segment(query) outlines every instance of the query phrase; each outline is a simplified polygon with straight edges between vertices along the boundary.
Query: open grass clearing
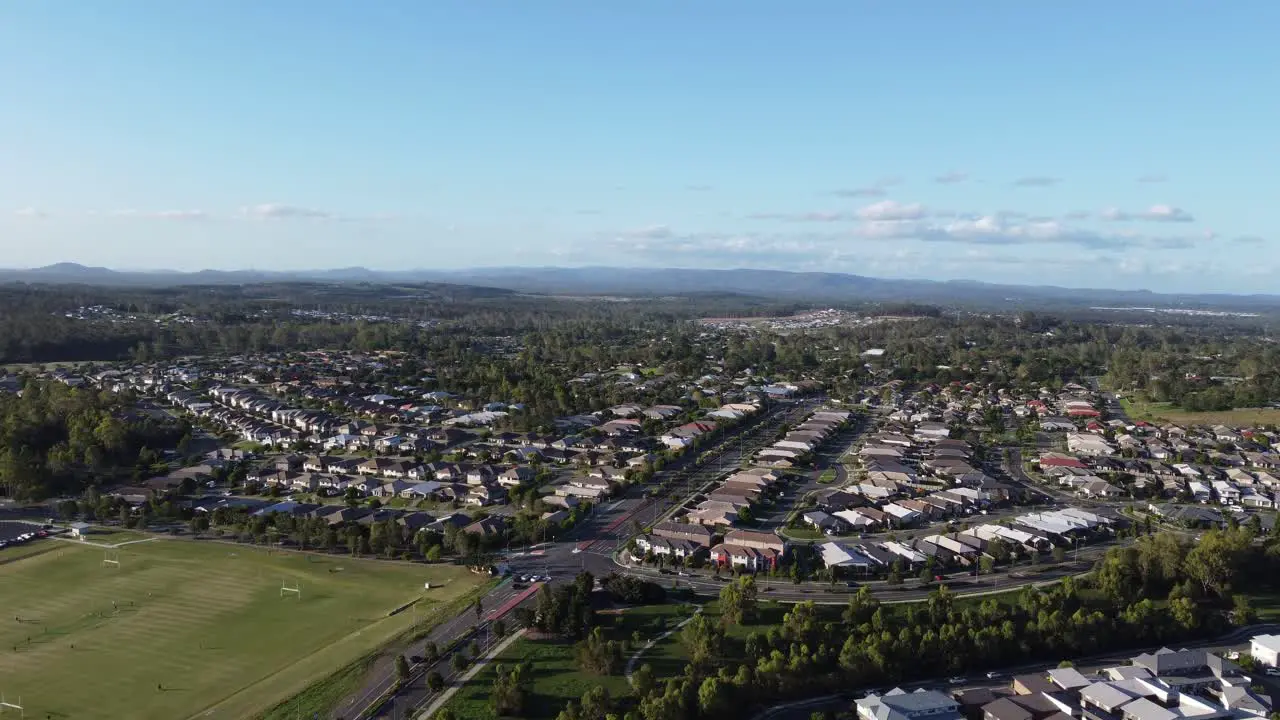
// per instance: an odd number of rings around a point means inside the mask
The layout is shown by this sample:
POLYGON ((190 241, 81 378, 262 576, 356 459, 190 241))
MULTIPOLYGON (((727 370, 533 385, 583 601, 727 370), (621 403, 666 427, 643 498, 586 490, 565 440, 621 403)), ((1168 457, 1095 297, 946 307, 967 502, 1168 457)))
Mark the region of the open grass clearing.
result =
MULTIPOLYGON (((569 700, 577 701, 591 688, 602 685, 616 701, 632 695, 624 675, 600 676, 580 671, 576 662, 573 643, 557 639, 535 639, 525 636, 511 645, 455 695, 448 706, 462 720, 488 720, 493 717, 491 694, 497 664, 511 666, 524 662, 530 663, 532 690, 528 710, 522 717, 534 719, 555 718, 569 700)), ((599 615, 599 624, 611 640, 630 639, 637 631, 645 642, 671 629, 695 611, 693 606, 670 603, 666 604, 626 608, 599 615)), ((642 662, 651 664, 657 677, 676 674, 684 667, 685 660, 675 656, 649 654, 659 650, 657 646, 644 655, 642 662)), ((639 647, 635 646, 626 656, 639 647)))
POLYGON ((1225 411, 1192 412, 1177 408, 1166 402, 1152 402, 1135 399, 1126 398, 1121 400, 1121 404, 1127 414, 1134 420, 1163 421, 1185 425, 1224 425, 1238 427, 1249 427, 1272 424, 1280 424, 1280 408, 1241 408, 1225 411))
POLYGON ((75 542, 49 543, 57 549, 0 565, 0 607, 6 608, 0 627, 0 675, 5 695, 21 695, 28 716, 91 718, 250 718, 314 687, 316 682, 353 663, 410 629, 415 613, 388 613, 417 599, 442 604, 464 595, 485 579, 454 566, 421 566, 283 552, 222 544, 163 539, 119 548, 120 567, 104 566, 105 549, 75 542), (301 589, 301 598, 280 596, 285 584, 301 589), (434 588, 424 597, 423 584, 429 580, 434 588))
POLYGON ((1268 623, 1280 622, 1280 594, 1271 593, 1248 594, 1249 602, 1257 614, 1259 622, 1268 623))

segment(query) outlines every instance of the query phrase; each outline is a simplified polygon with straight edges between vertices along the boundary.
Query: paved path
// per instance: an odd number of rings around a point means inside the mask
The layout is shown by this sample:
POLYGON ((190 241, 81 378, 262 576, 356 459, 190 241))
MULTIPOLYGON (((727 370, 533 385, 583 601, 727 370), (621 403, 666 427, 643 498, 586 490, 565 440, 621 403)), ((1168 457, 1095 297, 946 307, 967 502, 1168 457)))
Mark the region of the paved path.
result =
MULTIPOLYGON (((453 617, 444 620, 432 628, 426 637, 417 640, 405 647, 385 647, 380 649, 378 658, 363 679, 360 689, 348 697, 331 711, 329 718, 348 720, 369 715, 381 705, 383 700, 396 686, 398 676, 395 667, 395 657, 402 654, 407 658, 426 655, 425 648, 428 642, 435 642, 441 649, 455 639, 467 637, 475 628, 484 622, 483 617, 476 617, 473 607, 468 606, 453 617)), ((511 583, 504 580, 482 598, 482 607, 496 608, 501 606, 519 593, 511 583)), ((416 688, 404 688, 401 694, 410 695, 416 688)), ((411 664, 411 672, 421 671, 419 664, 411 664)), ((411 702, 412 698, 401 698, 411 702)))
POLYGON ((673 628, 648 641, 629 658, 625 670, 625 676, 628 684, 634 687, 634 682, 633 677, 635 666, 644 653, 651 649, 656 643, 666 639, 689 623, 703 611, 703 606, 698 606, 693 614, 689 617, 684 619, 673 628))
POLYGON ((465 684, 471 680, 498 655, 518 639, 524 635, 525 631, 523 628, 509 636, 494 646, 481 658, 476 661, 468 671, 430 703, 421 713, 416 716, 419 720, 425 720, 445 706, 448 702, 465 684))
POLYGON ((110 544, 91 540, 79 539, 68 536, 61 535, 49 536, 54 539, 79 545, 85 545, 109 549, 117 549, 129 545, 150 542, 162 539, 163 536, 151 536, 141 539, 126 541, 114 544, 110 544))

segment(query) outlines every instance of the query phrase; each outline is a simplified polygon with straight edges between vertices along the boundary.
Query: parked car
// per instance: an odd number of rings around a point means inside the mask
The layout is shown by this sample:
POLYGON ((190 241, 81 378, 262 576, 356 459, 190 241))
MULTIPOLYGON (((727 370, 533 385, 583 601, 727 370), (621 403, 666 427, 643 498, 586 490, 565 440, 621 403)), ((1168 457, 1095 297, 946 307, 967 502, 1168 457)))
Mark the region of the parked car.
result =
POLYGON ((986 679, 996 679, 1002 677, 1003 673, 996 671, 990 671, 986 673, 986 679))

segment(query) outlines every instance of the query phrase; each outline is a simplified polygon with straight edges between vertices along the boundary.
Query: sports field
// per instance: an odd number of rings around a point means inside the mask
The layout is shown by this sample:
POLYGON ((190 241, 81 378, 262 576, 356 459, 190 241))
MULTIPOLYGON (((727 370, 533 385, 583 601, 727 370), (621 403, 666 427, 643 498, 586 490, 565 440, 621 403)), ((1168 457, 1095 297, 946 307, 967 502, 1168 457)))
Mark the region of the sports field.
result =
POLYGON ((0 692, 9 703, 20 697, 27 718, 199 718, 245 720, 307 688, 311 683, 364 656, 410 628, 416 619, 423 623, 446 619, 432 615, 433 607, 465 595, 486 579, 454 566, 419 566, 307 555, 222 544, 160 539, 119 548, 119 568, 103 564, 107 551, 94 545, 45 539, 54 549, 0 563, 0 692), (416 612, 388 613, 424 596, 416 612), (281 597, 281 585, 300 588, 301 597, 281 597), (422 592, 428 580, 434 589, 422 592))
POLYGON ((1173 407, 1171 403, 1163 402, 1150 402, 1127 398, 1121 400, 1121 404, 1127 414, 1135 420, 1163 421, 1186 425, 1200 425, 1209 426, 1219 424, 1236 427, 1254 427, 1270 424, 1280 424, 1280 408, 1241 408, 1223 411, 1192 412, 1173 407))

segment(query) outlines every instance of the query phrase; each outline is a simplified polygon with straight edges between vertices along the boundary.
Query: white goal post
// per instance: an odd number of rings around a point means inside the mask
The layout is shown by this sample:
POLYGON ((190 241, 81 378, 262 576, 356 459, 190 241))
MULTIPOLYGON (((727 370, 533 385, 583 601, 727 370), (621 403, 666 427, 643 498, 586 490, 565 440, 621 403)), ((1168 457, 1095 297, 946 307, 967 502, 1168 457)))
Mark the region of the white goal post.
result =
POLYGON ((0 715, 6 715, 8 710, 17 710, 19 718, 25 718, 25 714, 20 695, 15 702, 9 702, 1 692, 0 694, 0 715))
POLYGON ((300 600, 301 598, 301 591, 299 582, 295 580, 291 587, 287 580, 282 580, 280 591, 280 597, 286 597, 291 595, 300 600))
POLYGON ((120 566, 120 555, 118 549, 105 549, 102 564, 103 567, 113 567, 118 569, 120 566))

